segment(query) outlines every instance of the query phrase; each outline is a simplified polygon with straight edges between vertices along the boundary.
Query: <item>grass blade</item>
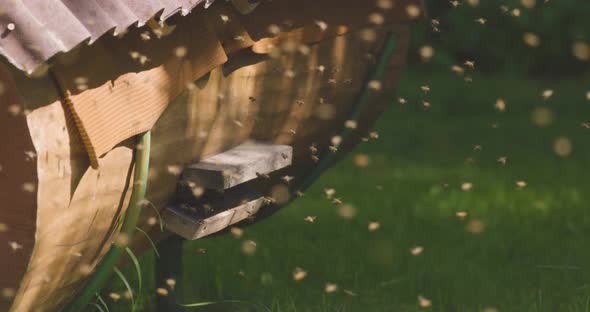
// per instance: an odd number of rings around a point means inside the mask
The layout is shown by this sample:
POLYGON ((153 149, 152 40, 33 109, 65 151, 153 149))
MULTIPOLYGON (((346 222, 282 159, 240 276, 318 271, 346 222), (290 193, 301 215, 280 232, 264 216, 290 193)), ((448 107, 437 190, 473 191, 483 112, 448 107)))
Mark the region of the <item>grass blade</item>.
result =
POLYGON ((222 300, 220 301, 210 301, 200 302, 188 304, 178 304, 179 306, 187 308, 191 308, 196 307, 194 308, 209 306, 218 304, 235 303, 250 305, 262 308, 262 309, 267 311, 271 311, 272 310, 268 307, 261 304, 247 301, 239 300, 222 300))
POLYGON ((160 258, 160 255, 155 244, 151 239, 147 233, 143 230, 141 228, 137 227, 136 229, 140 232, 144 234, 144 235, 148 240, 151 245, 153 250, 154 250, 155 254, 158 257, 156 258, 160 258))
POLYGON ((102 308, 104 307, 102 307, 96 303, 89 303, 89 305, 96 307, 97 310, 101 312, 107 312, 102 308))
POLYGON ((142 292, 142 277, 141 268, 139 262, 137 258, 134 254, 132 250, 128 247, 124 248, 131 259, 135 267, 137 273, 138 281, 138 294, 141 294, 142 292))
POLYGON ((155 205, 148 200, 146 199, 144 199, 144 202, 148 204, 152 207, 158 217, 161 232, 165 231, 164 230, 164 223, 162 218, 159 212, 159 211, 155 205))
POLYGON ((96 293, 97 300, 99 301, 106 312, 110 312, 108 306, 102 297, 99 293, 96 293))
POLYGON ((115 273, 117 274, 130 293, 131 297, 132 307, 131 311, 135 311, 135 301, 132 289, 130 285, 127 280, 123 274, 118 268, 114 268, 115 273))
POLYGON ((191 307, 201 307, 213 305, 217 304, 234 303, 253 304, 253 303, 245 301, 239 300, 224 300, 220 301, 214 301, 202 302, 187 304, 179 304, 179 306, 190 308, 191 307))

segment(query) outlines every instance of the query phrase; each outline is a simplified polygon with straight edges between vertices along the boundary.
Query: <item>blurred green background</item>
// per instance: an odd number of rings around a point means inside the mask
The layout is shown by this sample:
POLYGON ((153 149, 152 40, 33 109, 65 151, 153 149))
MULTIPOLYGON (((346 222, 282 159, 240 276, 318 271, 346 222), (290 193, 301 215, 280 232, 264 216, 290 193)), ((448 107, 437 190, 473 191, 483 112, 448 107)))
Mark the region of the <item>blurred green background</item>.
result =
POLYGON ((430 20, 415 26, 413 32, 412 51, 409 56, 411 64, 422 69, 430 70, 434 67, 446 68, 466 60, 475 60, 478 72, 503 75, 530 76, 546 79, 573 77, 585 73, 589 68, 587 50, 585 60, 580 58, 584 45, 590 43, 590 1, 582 0, 461 0, 456 7, 447 0, 426 0, 430 20), (425 67, 416 51, 425 44, 432 46, 437 53, 425 67), (530 39, 524 41, 525 36, 530 39))
MULTIPOLYGON (((590 78, 589 74, 590 0, 459 1, 458 7, 447 1, 432 0, 428 1, 429 19, 414 26, 408 66, 390 108, 375 127, 380 138, 363 144, 325 175, 301 198, 266 221, 244 229, 243 236, 226 235, 185 244, 183 295, 187 303, 230 300, 242 300, 248 303, 222 303, 193 310, 216 311, 471 311, 590 311, 590 179, 587 171, 590 167, 590 78), (345 206, 334 205, 324 192, 332 187, 345 206), (246 254, 241 247, 255 241, 255 253, 246 254), (308 274, 297 282, 293 274, 297 267, 308 274), (465 65, 465 61, 475 61, 474 70, 465 65), (309 216, 315 217, 313 224, 304 220, 309 216), (419 87, 429 86, 427 94, 419 87)), ((153 269, 154 254, 150 251, 141 257, 145 291, 140 300, 143 311, 154 311, 155 287, 170 287, 155 279, 153 269)), ((130 301, 109 302, 108 293, 125 289, 120 281, 114 281, 103 295, 113 311, 129 311, 130 301)), ((126 267, 124 273, 135 286, 133 267, 126 267)))

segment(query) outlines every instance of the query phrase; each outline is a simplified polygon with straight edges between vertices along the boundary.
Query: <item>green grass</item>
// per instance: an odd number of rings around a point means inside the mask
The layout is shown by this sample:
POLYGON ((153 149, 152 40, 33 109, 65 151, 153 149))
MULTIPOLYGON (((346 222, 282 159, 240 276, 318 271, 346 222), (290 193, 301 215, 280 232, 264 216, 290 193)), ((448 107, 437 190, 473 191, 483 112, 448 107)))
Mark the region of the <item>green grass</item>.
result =
MULTIPOLYGON (((259 305, 232 304, 204 307, 201 311, 264 311, 264 307, 272 311, 421 311, 416 299, 420 294, 431 300, 433 311, 482 311, 487 307, 494 307, 500 311, 590 311, 590 173, 590 129, 581 128, 580 123, 590 118, 590 103, 584 98, 589 85, 579 81, 547 82, 477 77, 473 83, 467 84, 449 74, 407 74, 396 95, 406 97, 409 104, 401 105, 396 101, 375 127, 381 138, 364 144, 320 179, 303 197, 265 221, 244 229, 244 236, 238 239, 228 235, 188 243, 185 247, 185 298, 186 303, 234 299, 249 301, 259 305), (347 220, 338 216, 338 208, 325 197, 323 188, 335 188, 337 197, 357 208, 357 217, 347 220), (546 106, 555 112, 554 124, 540 129, 531 122, 530 113, 535 106, 546 106), (565 159, 553 152, 553 143, 558 136, 567 136, 573 142, 573 153, 565 159), (356 168, 353 160, 356 153, 367 153, 372 161, 367 169, 356 168), (253 256, 244 255, 240 248, 243 240, 255 240, 258 249, 253 256), (465 230, 471 220, 480 220, 484 226, 483 233, 475 234, 465 230), (492 106, 499 96, 507 99, 507 112, 497 113, 492 106), (309 273, 303 281, 295 282, 291 274, 295 267, 302 267, 309 273), (542 89, 551 87, 556 93, 548 102, 541 98, 542 89), (326 294, 323 287, 329 282, 338 284, 339 292, 326 294), (366 227, 370 221, 380 221, 380 229, 370 233, 366 227), (424 246, 422 254, 415 256, 410 253, 412 246, 424 246), (433 106, 426 111, 419 106, 423 99, 429 100, 433 106), (460 190, 463 182, 474 183, 470 192, 460 190), (465 221, 456 217, 457 210, 469 212, 465 221), (418 89, 427 83, 432 91, 427 96, 418 89), (318 216, 314 224, 303 221, 307 215, 318 216), (514 182, 526 180, 527 186, 519 190, 514 182), (499 156, 509 157, 505 166, 496 161, 499 156), (474 151, 475 144, 483 146, 481 151, 474 151), (196 252, 203 247, 206 253, 196 252)), ((150 265, 155 256, 151 252, 141 257, 146 292, 143 301, 145 311, 153 311, 155 287, 150 265)), ((111 311, 125 311, 131 303, 123 302, 111 307, 111 311)), ((133 279, 133 268, 126 268, 127 279, 133 279)), ((121 290, 122 286, 113 281, 112 287, 121 290)))

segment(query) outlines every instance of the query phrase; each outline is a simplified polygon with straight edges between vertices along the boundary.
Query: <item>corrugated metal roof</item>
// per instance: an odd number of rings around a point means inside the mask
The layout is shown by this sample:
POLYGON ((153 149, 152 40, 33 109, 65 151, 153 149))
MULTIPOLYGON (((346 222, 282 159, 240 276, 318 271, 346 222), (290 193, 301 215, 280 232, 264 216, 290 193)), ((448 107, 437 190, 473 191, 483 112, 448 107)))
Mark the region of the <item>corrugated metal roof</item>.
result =
POLYGON ((69 51, 82 42, 92 43, 108 31, 113 30, 115 34, 122 32, 134 24, 139 27, 144 25, 148 20, 159 13, 159 18, 162 22, 177 13, 185 15, 198 5, 204 2, 206 8, 215 0, 0 0, 0 52, 8 61, 21 70, 31 73, 57 53, 69 51))

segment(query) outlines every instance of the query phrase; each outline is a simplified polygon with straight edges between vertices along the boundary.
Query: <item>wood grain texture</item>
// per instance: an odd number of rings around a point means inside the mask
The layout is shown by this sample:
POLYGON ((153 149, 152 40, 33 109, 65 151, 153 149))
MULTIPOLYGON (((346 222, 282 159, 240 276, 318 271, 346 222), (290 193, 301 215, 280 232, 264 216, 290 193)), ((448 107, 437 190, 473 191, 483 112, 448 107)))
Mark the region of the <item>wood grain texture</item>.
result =
POLYGON ((210 27, 206 24, 205 13, 200 13, 186 18, 171 35, 158 39, 143 41, 139 29, 127 35, 123 44, 119 38, 107 37, 91 46, 84 47, 77 51, 76 61, 58 64, 52 68, 61 86, 72 102, 71 109, 78 119, 78 130, 84 134, 84 143, 89 154, 93 167, 97 167, 96 159, 102 156, 120 142, 151 129, 171 100, 176 97, 185 89, 186 85, 227 61, 227 57, 219 41, 210 27), (146 58, 144 64, 137 58, 133 59, 136 54, 146 58))
POLYGON ((256 178, 261 174, 267 174, 284 168, 290 165, 292 160, 292 148, 288 146, 258 142, 246 142, 219 154, 217 154, 190 165, 185 168, 182 174, 182 179, 193 183, 197 186, 207 189, 213 189, 222 191, 256 178))
MULTIPOLYGON (((133 168, 131 147, 123 145, 119 146, 101 160, 102 167, 98 171, 90 168, 88 158, 71 118, 67 115, 57 93, 54 82, 48 77, 31 79, 16 71, 12 71, 11 76, 15 81, 25 115, 21 116, 27 127, 26 135, 16 132, 18 128, 14 127, 16 139, 25 142, 27 137, 31 137, 31 162, 34 169, 34 190, 30 193, 34 201, 14 215, 20 223, 13 227, 24 232, 19 239, 34 237, 30 259, 21 262, 27 269, 16 289, 16 294, 10 311, 54 311, 68 300, 79 289, 80 283, 89 273, 110 245, 116 221, 127 206, 129 178, 133 168), (33 222, 36 226, 29 229, 24 222, 33 222), (35 213, 31 216, 26 213, 30 208, 35 213)), ((7 196, 9 201, 29 198, 16 191, 7 196)), ((10 276, 11 267, 1 267, 0 276, 10 276)), ((9 215, 10 207, 0 209, 0 220, 9 215)), ((10 155, 22 157, 25 151, 13 151, 10 155)), ((12 146, 3 144, 10 142, 2 139, 1 148, 12 146)), ((22 184, 13 184, 21 188, 22 184)))
POLYGON ((24 108, 21 97, 17 94, 15 83, 6 66, 0 63, 0 131, 2 139, 0 145, 0 311, 7 311, 25 273, 34 244, 36 220, 36 207, 37 200, 35 189, 37 185, 37 172, 35 150, 23 112, 24 108))
POLYGON ((223 211, 205 219, 197 218, 177 207, 169 206, 163 210, 162 215, 166 223, 166 228, 188 240, 194 240, 205 237, 218 232, 227 228, 250 217, 255 215, 264 204, 265 199, 261 197, 253 200, 244 202, 234 207, 225 207, 223 211))
POLYGON ((100 160, 100 169, 94 169, 90 167, 83 147, 66 116, 60 102, 32 111, 28 118, 31 132, 39 158, 37 163, 39 184, 37 194, 39 200, 37 206, 37 225, 35 245, 27 273, 23 279, 20 290, 13 307, 14 311, 29 311, 34 308, 40 311, 51 311, 65 302, 80 287, 80 282, 94 267, 109 247, 116 223, 127 207, 129 182, 132 166, 132 153, 130 148, 125 146, 117 147, 100 160))

